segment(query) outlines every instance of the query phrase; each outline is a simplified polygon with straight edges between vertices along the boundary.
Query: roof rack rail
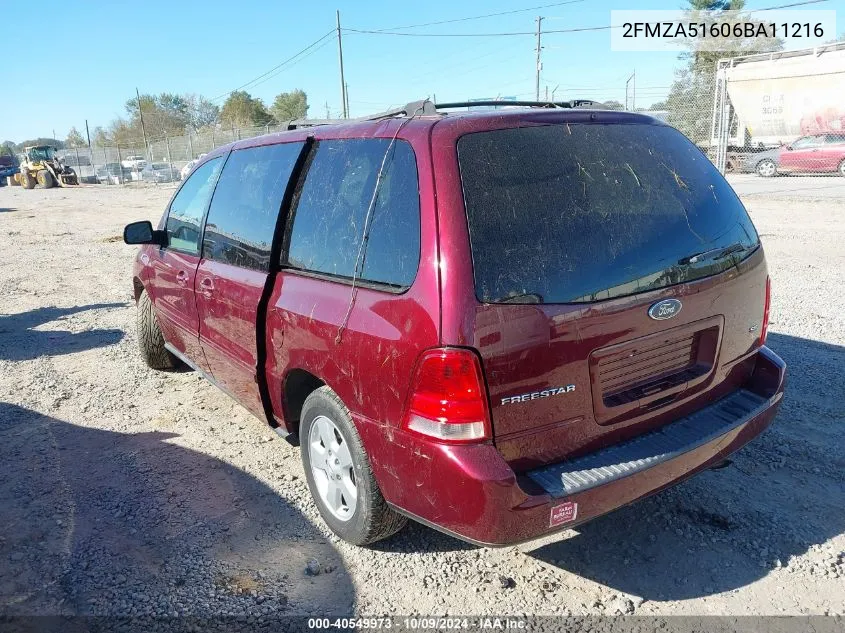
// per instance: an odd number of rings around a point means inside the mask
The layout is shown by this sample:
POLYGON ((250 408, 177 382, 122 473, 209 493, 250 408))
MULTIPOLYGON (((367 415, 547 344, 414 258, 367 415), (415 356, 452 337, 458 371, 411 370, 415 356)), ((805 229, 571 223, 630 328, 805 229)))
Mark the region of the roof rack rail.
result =
POLYGON ((566 101, 516 101, 496 100, 474 101, 446 103, 438 103, 434 105, 437 110, 459 108, 465 107, 490 106, 502 107, 507 106, 548 108, 566 108, 589 107, 596 105, 600 105, 600 103, 592 100, 580 99, 566 101))
POLYGON ((285 125, 287 130, 324 125, 374 121, 404 115, 409 115, 413 116, 423 114, 436 114, 433 103, 427 99, 408 103, 404 108, 390 110, 354 118, 338 119, 301 119, 288 121, 285 125))
POLYGON ((442 103, 435 103, 428 99, 424 99, 408 103, 404 108, 389 110, 357 118, 337 119, 301 119, 291 120, 282 125, 288 130, 325 125, 373 121, 400 116, 436 116, 440 110, 484 106, 507 106, 549 108, 567 108, 592 107, 601 103, 591 100, 581 99, 566 101, 513 101, 497 100, 442 103))

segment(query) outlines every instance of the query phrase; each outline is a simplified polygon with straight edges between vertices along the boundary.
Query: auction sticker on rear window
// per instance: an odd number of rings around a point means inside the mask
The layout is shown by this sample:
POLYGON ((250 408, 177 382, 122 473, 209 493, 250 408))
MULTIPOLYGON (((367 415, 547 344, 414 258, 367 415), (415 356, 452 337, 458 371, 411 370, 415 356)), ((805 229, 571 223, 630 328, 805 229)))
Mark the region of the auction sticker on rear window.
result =
POLYGON ((577 518, 578 504, 575 502, 566 502, 552 507, 550 515, 550 527, 554 527, 573 521, 577 518))

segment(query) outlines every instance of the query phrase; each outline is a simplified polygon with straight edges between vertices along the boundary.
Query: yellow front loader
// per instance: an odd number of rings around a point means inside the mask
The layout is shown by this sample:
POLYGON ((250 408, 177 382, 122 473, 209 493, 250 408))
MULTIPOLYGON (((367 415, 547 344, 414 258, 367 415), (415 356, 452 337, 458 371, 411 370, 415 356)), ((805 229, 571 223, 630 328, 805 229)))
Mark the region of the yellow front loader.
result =
POLYGON ((20 165, 20 172, 13 177, 24 189, 33 189, 37 183, 43 188, 75 186, 79 184, 77 176, 73 169, 62 164, 61 159, 56 156, 56 148, 52 146, 31 146, 25 148, 25 156, 20 165))

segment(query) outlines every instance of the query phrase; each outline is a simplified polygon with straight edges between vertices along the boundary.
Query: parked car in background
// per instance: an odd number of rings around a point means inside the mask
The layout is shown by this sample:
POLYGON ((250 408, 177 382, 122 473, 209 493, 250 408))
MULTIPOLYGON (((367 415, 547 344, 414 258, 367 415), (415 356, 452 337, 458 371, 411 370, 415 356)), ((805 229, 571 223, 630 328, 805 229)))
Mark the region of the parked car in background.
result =
POLYGON ((131 170, 124 167, 119 163, 113 162, 101 166, 96 169, 96 175, 97 179, 100 184, 122 184, 131 180, 131 170))
POLYGON ((190 161, 181 169, 180 173, 181 179, 185 179, 190 172, 193 167, 206 155, 201 153, 197 158, 190 161))
POLYGON ((144 168, 147 163, 146 159, 142 156, 134 155, 136 156, 129 156, 121 161, 121 165, 127 169, 140 170, 144 168))
POLYGON ((763 151, 747 154, 742 157, 741 171, 746 172, 755 172, 759 175, 765 177, 771 177, 777 175, 782 147, 777 147, 763 151))
POLYGON ((149 182, 161 183, 179 181, 181 178, 179 170, 167 163, 162 163, 148 163, 141 171, 141 180, 149 182))
MULTIPOLYGON (((198 370, 284 437, 299 439, 305 475, 314 502, 330 530, 353 544, 369 544, 399 531, 408 517, 478 544, 511 544, 568 529, 715 467, 769 426, 782 400, 786 365, 766 344, 770 299, 769 277, 761 240, 739 198, 712 163, 679 131, 641 113, 558 107, 450 113, 427 102, 407 105, 401 117, 300 129, 241 141, 214 150, 194 168, 167 206, 156 230, 148 220, 125 227, 124 242, 142 245, 133 270, 140 352, 149 366, 165 370, 183 363, 198 370)), ((754 504, 753 480, 737 494, 754 504)))
POLYGON ((804 136, 781 147, 747 156, 744 163, 745 170, 754 171, 765 178, 781 174, 838 173, 845 176, 845 132, 828 132, 804 136))
POLYGON ((828 132, 803 137, 784 147, 780 155, 780 161, 778 171, 784 173, 826 173, 837 172, 845 177, 845 132, 832 133, 828 132))

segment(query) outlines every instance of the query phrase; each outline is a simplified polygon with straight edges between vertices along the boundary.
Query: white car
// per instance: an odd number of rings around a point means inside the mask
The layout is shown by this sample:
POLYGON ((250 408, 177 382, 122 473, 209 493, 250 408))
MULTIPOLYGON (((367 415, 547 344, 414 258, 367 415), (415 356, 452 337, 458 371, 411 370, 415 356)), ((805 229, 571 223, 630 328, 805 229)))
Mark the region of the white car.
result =
POLYGON ((203 153, 198 156, 197 158, 190 161, 181 169, 181 180, 185 180, 185 179, 190 172, 193 167, 206 155, 203 153))
POLYGON ((128 169, 137 170, 141 170, 146 166, 147 162, 143 156, 129 156, 121 161, 121 166, 128 169))

